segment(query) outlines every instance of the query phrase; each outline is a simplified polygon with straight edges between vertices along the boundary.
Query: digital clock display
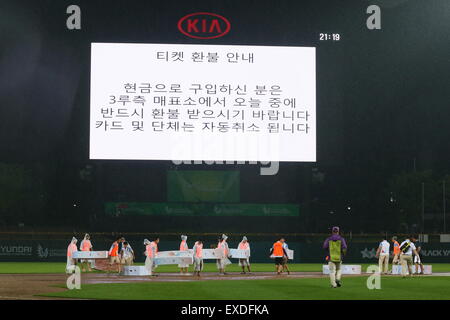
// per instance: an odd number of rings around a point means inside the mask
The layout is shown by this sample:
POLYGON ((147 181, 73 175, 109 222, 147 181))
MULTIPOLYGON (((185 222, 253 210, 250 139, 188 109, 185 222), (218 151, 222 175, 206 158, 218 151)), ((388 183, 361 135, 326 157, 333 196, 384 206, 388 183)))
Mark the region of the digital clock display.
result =
POLYGON ((319 36, 319 40, 322 41, 332 40, 333 41, 339 41, 341 37, 339 33, 320 33, 319 36))

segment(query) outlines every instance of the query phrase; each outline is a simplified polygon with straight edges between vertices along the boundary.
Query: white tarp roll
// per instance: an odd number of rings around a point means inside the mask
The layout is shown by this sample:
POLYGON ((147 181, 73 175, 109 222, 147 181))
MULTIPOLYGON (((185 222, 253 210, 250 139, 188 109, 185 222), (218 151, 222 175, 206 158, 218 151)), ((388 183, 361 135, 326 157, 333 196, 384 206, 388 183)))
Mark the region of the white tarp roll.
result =
POLYGON ((222 250, 218 249, 203 249, 202 252, 203 256, 203 260, 213 259, 218 260, 216 259, 221 259, 225 258, 222 250))
POLYGON ((182 264, 193 264, 193 257, 192 250, 183 251, 177 250, 173 250, 169 251, 161 251, 156 254, 156 256, 153 261, 154 261, 155 266, 161 265, 182 264))
MULTIPOLYGON (((289 260, 293 260, 294 258, 294 250, 289 249, 285 249, 287 253, 288 258, 289 260)), ((276 258, 272 255, 274 254, 270 255, 270 258, 276 258)))
MULTIPOLYGON (((398 275, 402 274, 402 266, 400 265, 393 265, 392 268, 392 274, 394 274, 398 275)), ((424 274, 432 274, 432 265, 424 265, 424 274)), ((416 270, 415 265, 412 265, 412 272, 416 274, 416 270)), ((420 267, 419 266, 419 271, 421 271, 420 267)))
POLYGON ((146 266, 124 266, 121 272, 122 275, 131 276, 143 276, 150 275, 148 271, 145 267, 146 266))
POLYGON ((192 248, 191 250, 183 251, 176 250, 166 251, 161 251, 156 254, 156 258, 164 258, 183 257, 192 257, 193 255, 192 248))
MULTIPOLYGON (((194 250, 190 249, 185 251, 174 250, 168 251, 162 251, 158 252, 154 260, 155 265, 178 264, 182 264, 186 263, 189 264, 193 264, 193 251, 194 250)), ((223 251, 218 249, 203 249, 202 252, 203 256, 203 260, 211 259, 215 260, 224 258, 223 255, 223 251)))
MULTIPOLYGON (((341 265, 341 273, 344 274, 361 274, 361 265, 341 265)), ((329 266, 327 265, 323 265, 323 274, 329 274, 329 266)))
POLYGON ((108 251, 77 251, 73 253, 72 258, 75 259, 107 259, 108 257, 108 251))
POLYGON ((250 250, 248 249, 230 249, 230 256, 231 258, 242 259, 246 259, 250 257, 250 250))
POLYGON ((188 257, 172 256, 174 257, 157 257, 153 259, 155 266, 164 265, 170 265, 177 264, 175 265, 182 264, 193 264, 193 258, 192 256, 188 257))

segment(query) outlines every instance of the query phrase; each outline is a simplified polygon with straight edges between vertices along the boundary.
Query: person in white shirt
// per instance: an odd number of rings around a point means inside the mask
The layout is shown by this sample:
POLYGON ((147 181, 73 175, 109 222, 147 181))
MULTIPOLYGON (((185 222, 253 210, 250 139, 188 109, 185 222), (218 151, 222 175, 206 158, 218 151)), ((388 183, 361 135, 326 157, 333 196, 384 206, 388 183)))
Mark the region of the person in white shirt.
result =
MULTIPOLYGON (((287 271, 288 275, 290 275, 290 271, 288 267, 288 256, 286 255, 283 257, 282 272, 287 271)), ((284 237, 283 240, 283 248, 287 254, 288 249, 288 244, 286 243, 284 237)))
POLYGON ((418 255, 414 257, 415 270, 417 275, 422 274, 423 276, 424 272, 424 266, 422 262, 421 261, 420 255, 421 255, 422 246, 420 242, 418 241, 416 237, 413 237, 415 238, 411 240, 413 241, 417 251, 418 255), (420 267, 421 272, 419 274, 419 265, 420 267))
POLYGON ((389 254, 390 244, 385 237, 382 242, 380 242, 379 246, 376 253, 376 257, 378 257, 379 261, 379 273, 382 274, 388 274, 389 260, 389 254))
POLYGON ((416 250, 416 248, 412 240, 415 236, 411 236, 401 243, 400 248, 401 251, 400 256, 400 260, 402 267, 402 276, 406 278, 407 272, 408 270, 411 277, 413 275, 412 268, 413 261, 412 254, 414 253, 415 256, 419 256, 416 250))
POLYGON ((134 256, 134 252, 128 242, 125 241, 123 244, 120 254, 121 258, 121 264, 122 264, 126 266, 131 266, 133 263, 135 257, 134 256))

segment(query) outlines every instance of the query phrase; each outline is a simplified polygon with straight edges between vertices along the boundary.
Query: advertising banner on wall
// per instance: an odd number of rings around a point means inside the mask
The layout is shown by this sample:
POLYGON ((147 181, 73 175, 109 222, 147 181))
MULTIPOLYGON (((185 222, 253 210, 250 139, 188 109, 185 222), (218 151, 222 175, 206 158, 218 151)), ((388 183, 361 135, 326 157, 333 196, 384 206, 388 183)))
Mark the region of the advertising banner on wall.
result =
POLYGON ((109 215, 118 217, 123 216, 140 215, 147 216, 278 216, 282 217, 291 216, 299 216, 299 204, 265 204, 243 203, 164 203, 142 202, 107 202, 105 205, 105 213, 109 215))

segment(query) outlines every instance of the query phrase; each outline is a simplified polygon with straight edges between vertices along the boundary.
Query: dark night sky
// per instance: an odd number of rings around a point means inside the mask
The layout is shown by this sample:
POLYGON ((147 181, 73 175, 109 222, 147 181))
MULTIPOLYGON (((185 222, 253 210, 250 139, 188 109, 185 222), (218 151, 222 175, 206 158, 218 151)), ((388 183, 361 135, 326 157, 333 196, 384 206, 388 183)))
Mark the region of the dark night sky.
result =
POLYGON ((291 202, 304 203, 312 195, 330 203, 346 203, 363 194, 367 196, 379 192, 392 174, 412 170, 414 158, 418 169, 431 169, 448 173, 450 131, 448 127, 450 116, 450 2, 446 0, 411 1, 233 1, 227 0, 209 1, 1 1, 0 6, 0 105, 0 162, 32 165, 40 162, 48 186, 49 208, 63 209, 68 204, 96 193, 87 203, 93 207, 104 200, 111 200, 119 188, 125 190, 130 200, 165 201, 165 190, 153 186, 165 184, 164 170, 174 167, 170 162, 89 161, 89 75, 91 42, 129 42, 317 46, 317 72, 318 162, 314 164, 282 163, 279 176, 259 177, 256 167, 236 166, 241 172, 241 199, 246 201, 291 202), (215 12, 227 17, 232 25, 231 32, 223 38, 208 40, 196 40, 188 38, 179 32, 176 26, 178 20, 185 15, 197 11, 215 12), (379 4, 382 9, 382 30, 371 31, 366 28, 366 9, 369 4, 379 4), (82 29, 77 31, 66 30, 66 7, 77 3, 82 9, 82 29), (88 164, 102 168, 102 174, 97 173, 95 186, 86 187, 80 183, 76 172, 88 164), (309 171, 313 166, 326 173, 326 186, 309 192, 309 171), (318 39, 321 32, 341 34, 340 42, 323 42, 318 39), (142 190, 147 183, 149 191, 142 190))

